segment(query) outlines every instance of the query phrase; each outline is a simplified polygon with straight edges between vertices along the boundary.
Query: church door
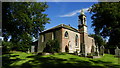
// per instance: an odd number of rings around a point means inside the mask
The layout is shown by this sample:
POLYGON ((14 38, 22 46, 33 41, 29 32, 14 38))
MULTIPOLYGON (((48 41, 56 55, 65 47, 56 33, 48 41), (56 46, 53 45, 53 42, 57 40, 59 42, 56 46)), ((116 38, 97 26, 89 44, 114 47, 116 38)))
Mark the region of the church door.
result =
POLYGON ((65 52, 69 52, 69 49, 67 45, 66 44, 65 51, 65 52))

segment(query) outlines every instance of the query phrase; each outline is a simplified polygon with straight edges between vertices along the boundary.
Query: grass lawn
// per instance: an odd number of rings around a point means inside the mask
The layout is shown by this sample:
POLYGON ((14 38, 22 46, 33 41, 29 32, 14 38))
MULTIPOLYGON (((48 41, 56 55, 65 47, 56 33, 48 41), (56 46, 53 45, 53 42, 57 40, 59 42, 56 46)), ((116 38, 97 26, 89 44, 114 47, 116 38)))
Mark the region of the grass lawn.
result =
POLYGON ((2 56, 3 62, 2 60, 3 67, 1 68, 120 68, 120 65, 118 65, 118 58, 115 58, 114 55, 104 54, 106 55, 101 58, 92 59, 90 58, 81 57, 69 54, 65 54, 63 53, 59 54, 57 53, 53 55, 48 55, 44 56, 29 54, 22 52, 17 52, 13 51, 15 52, 10 52, 9 54, 5 54, 2 56))

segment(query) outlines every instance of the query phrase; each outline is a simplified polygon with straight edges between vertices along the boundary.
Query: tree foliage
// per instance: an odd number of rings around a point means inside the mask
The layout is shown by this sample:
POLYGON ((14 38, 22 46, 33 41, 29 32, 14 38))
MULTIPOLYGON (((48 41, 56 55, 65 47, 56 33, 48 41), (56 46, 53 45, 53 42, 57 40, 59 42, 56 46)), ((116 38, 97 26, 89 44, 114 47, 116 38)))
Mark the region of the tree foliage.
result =
POLYGON ((59 41, 57 40, 50 40, 46 43, 46 47, 45 47, 43 52, 50 52, 48 53, 60 52, 60 50, 59 41))
POLYGON ((91 18, 92 18, 93 22, 92 20, 92 26, 95 27, 94 30, 96 34, 99 34, 105 38, 106 37, 110 37, 109 41, 109 45, 112 45, 113 47, 118 46, 120 47, 120 2, 115 2, 117 3, 113 2, 115 3, 111 2, 99 2, 98 4, 94 4, 91 9, 90 12, 93 14, 91 18))
POLYGON ((2 26, 3 24, 2 31, 3 31, 2 34, 4 38, 4 40, 6 43, 11 36, 10 42, 15 43, 19 43, 24 46, 29 45, 31 42, 33 37, 38 38, 39 33, 44 30, 45 24, 50 22, 47 21, 51 20, 47 17, 47 14, 43 14, 43 13, 48 7, 48 5, 46 3, 40 2, 39 3, 35 2, 3 2, 2 7, 3 16, 2 14, 3 22, 2 26))
POLYGON ((88 35, 94 38, 95 42, 95 44, 97 44, 100 48, 101 45, 105 45, 106 43, 104 39, 103 41, 103 39, 100 35, 90 34, 92 35, 88 35))

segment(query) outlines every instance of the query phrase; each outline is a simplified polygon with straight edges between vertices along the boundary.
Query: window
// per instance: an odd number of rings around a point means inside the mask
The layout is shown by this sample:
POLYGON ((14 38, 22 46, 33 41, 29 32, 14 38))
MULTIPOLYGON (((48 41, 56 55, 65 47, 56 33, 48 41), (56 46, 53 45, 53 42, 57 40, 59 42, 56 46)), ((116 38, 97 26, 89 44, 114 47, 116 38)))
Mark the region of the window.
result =
POLYGON ((82 23, 81 24, 81 20, 80 18, 78 24, 81 25, 82 23))
POLYGON ((56 34, 55 33, 57 32, 52 32, 52 40, 56 39, 56 34))
POLYGON ((54 32, 52 32, 52 40, 54 40, 54 32))
POLYGON ((65 34, 65 38, 68 38, 68 32, 66 30, 65 34))
POLYGON ((84 24, 86 24, 86 18, 84 18, 84 24))
POLYGON ((43 35, 41 35, 42 39, 42 42, 46 41, 45 40, 45 36, 43 35))
POLYGON ((78 46, 78 35, 76 35, 75 40, 75 44, 77 48, 78 46))

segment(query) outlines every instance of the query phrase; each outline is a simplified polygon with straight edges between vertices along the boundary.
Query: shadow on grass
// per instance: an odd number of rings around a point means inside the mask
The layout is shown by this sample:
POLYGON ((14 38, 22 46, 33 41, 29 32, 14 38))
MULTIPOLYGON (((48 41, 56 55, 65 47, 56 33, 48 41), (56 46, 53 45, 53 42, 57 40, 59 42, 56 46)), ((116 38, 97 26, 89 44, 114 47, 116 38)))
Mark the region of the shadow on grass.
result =
POLYGON ((15 62, 22 60, 22 59, 19 58, 13 59, 11 61, 10 57, 12 56, 8 55, 7 57, 3 57, 3 68, 119 68, 119 66, 117 65, 112 64, 112 62, 104 62, 100 60, 94 60, 96 61, 92 60, 87 61, 81 60, 76 59, 78 58, 74 58, 64 59, 51 56, 49 57, 44 57, 37 55, 33 56, 29 56, 26 58, 32 58, 35 60, 30 60, 26 62, 19 66, 14 66, 16 65, 10 66, 10 63, 11 65, 14 61, 15 62), (101 64, 104 66, 96 65, 92 65, 95 64, 101 64))
POLYGON ((110 68, 120 68, 120 65, 111 64, 113 63, 111 62, 106 62, 99 60, 95 61, 97 60, 89 60, 91 61, 98 64, 103 64, 105 67, 110 68))
POLYGON ((33 56, 30 58, 34 58, 34 60, 28 61, 28 62, 23 64, 21 67, 24 68, 28 67, 31 68, 107 68, 105 67, 110 68, 110 67, 115 68, 119 68, 119 66, 117 65, 115 65, 110 62, 104 62, 99 60, 97 61, 92 61, 92 59, 89 63, 89 61, 85 61, 79 60, 75 58, 65 59, 57 58, 52 56, 48 57, 44 58, 46 57, 37 56, 33 56), (96 63, 97 65, 97 63, 102 64, 105 66, 94 65, 93 66, 91 62, 96 63), (34 64, 38 64, 39 65, 34 65, 34 64), (29 63, 32 62, 32 64, 29 63))
POLYGON ((9 53, 7 54, 5 55, 7 56, 3 56, 2 59, 2 68, 13 68, 9 66, 11 65, 10 64, 14 63, 21 60, 20 58, 10 59, 10 57, 15 57, 20 55, 9 55, 13 53, 9 53))

